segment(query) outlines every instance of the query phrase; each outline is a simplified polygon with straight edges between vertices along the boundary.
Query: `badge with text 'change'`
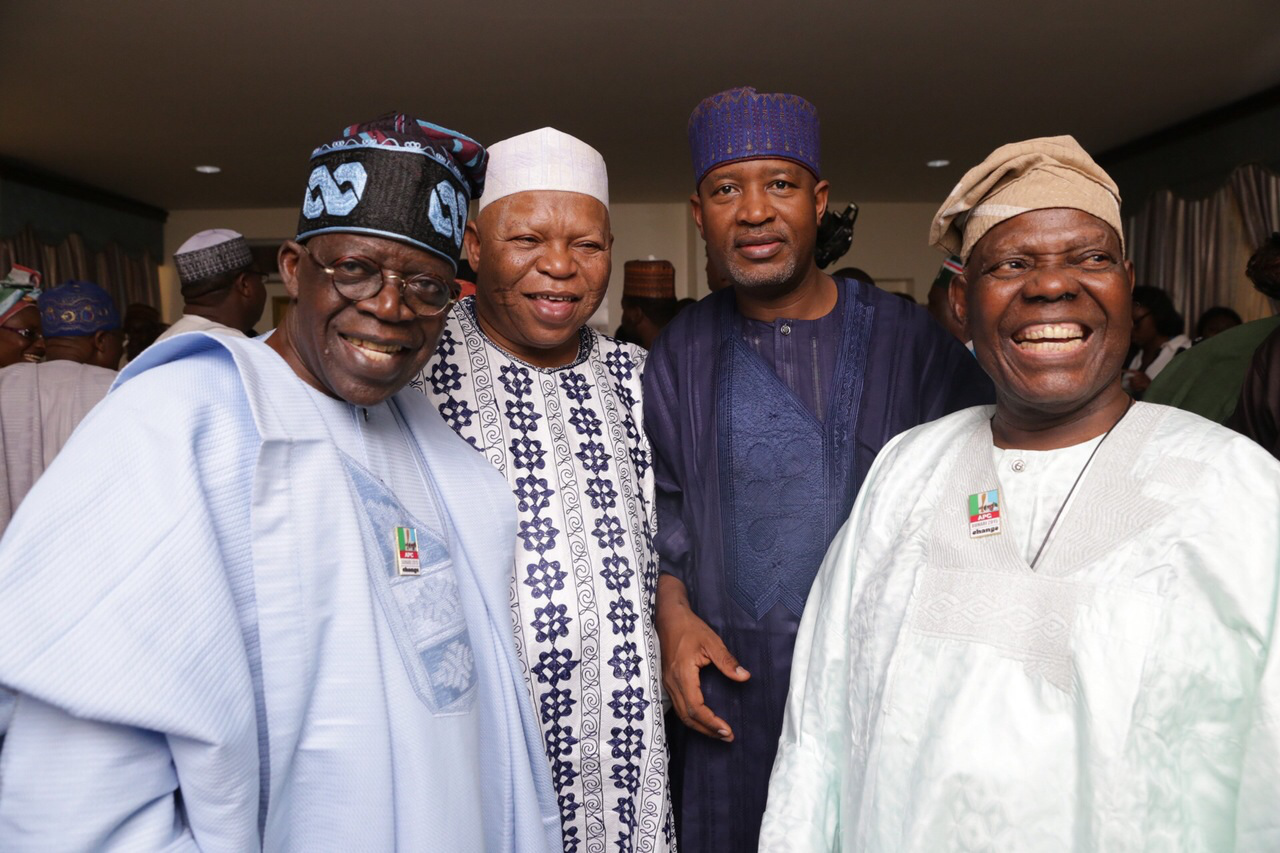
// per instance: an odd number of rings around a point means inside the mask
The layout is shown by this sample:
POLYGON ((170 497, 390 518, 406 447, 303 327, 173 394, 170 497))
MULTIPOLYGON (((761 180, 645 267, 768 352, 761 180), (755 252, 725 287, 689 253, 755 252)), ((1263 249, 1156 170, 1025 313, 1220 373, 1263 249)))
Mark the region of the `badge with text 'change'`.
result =
POLYGON ((415 576, 420 574, 421 569, 417 529, 408 527, 395 527, 395 551, 397 574, 401 576, 415 576))
POLYGON ((999 534, 1001 530, 1001 524, 999 504, 999 489, 993 489, 970 495, 968 499, 969 530, 971 538, 977 538, 999 534))

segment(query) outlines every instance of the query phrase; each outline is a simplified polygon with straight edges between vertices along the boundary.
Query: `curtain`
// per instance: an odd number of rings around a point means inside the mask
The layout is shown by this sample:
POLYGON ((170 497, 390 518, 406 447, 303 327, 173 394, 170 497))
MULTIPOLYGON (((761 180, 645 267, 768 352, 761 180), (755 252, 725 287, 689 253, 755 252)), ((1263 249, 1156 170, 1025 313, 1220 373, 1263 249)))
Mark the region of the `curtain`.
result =
POLYGON ((1164 288, 1186 320, 1188 334, 1193 334, 1197 319, 1204 310, 1217 305, 1233 308, 1247 321, 1271 315, 1271 305, 1252 286, 1243 272, 1249 255, 1274 230, 1280 230, 1280 178, 1260 166, 1250 165, 1235 170, 1226 184, 1206 199, 1183 199, 1166 190, 1152 197, 1139 213, 1128 218, 1125 223, 1129 254, 1135 265, 1138 283, 1164 288))
POLYGON ((1273 232, 1280 231, 1280 177, 1260 165, 1247 165, 1236 170, 1231 176, 1230 185, 1239 206, 1249 243, 1254 247, 1260 246, 1273 232))
POLYGON ((157 263, 146 250, 138 256, 127 253, 114 244, 108 244, 100 253, 88 250, 79 234, 71 234, 59 244, 42 244, 29 226, 10 238, 0 238, 0 270, 6 271, 15 263, 33 268, 41 273, 45 288, 73 279, 93 281, 103 287, 115 299, 122 316, 129 304, 137 302, 159 307, 160 301, 157 263))

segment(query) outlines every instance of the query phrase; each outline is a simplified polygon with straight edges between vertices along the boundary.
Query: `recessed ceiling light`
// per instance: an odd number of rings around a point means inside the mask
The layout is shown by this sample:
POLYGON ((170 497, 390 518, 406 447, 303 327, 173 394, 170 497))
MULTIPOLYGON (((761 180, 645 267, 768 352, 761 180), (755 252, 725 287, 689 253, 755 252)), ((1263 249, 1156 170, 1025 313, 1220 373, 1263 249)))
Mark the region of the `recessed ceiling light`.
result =
POLYGON ((928 168, 943 168, 950 165, 950 161, 946 159, 934 159, 926 162, 928 168))
POLYGON ((198 165, 194 167, 197 172, 204 174, 216 174, 222 171, 220 167, 212 165, 198 165))

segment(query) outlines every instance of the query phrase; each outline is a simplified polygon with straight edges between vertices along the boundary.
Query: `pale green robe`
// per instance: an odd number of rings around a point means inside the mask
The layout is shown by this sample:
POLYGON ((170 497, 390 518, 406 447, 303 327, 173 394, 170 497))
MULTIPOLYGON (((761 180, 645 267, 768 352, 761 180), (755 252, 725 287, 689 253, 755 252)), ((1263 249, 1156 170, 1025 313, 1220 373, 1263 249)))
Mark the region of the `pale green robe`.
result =
POLYGON ((902 434, 883 450, 815 582, 798 637, 783 734, 773 772, 760 849, 771 851, 1280 851, 1280 661, 1272 655, 1280 564, 1280 464, 1255 444, 1195 415, 1160 406, 1137 403, 1099 449, 1034 572, 1027 564, 1094 444, 1043 453, 993 451, 987 407, 960 412, 902 434), (1000 487, 1001 533, 971 539, 968 496, 1000 487))

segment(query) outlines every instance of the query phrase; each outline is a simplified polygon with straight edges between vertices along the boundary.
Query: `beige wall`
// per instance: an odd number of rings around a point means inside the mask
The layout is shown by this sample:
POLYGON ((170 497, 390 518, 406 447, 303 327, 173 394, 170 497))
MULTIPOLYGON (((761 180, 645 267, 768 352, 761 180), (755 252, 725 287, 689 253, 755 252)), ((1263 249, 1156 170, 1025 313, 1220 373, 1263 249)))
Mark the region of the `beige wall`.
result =
MULTIPOLYGON (((687 202, 640 204, 617 203, 610 209, 614 235, 613 270, 607 298, 591 322, 596 328, 612 331, 619 323, 624 261, 653 257, 670 260, 676 267, 676 295, 700 297, 707 293, 702 243, 690 216, 687 202)), ((932 204, 869 203, 861 206, 852 249, 832 267, 858 266, 892 289, 908 289, 922 303, 943 256, 926 246, 929 223, 937 207, 932 204)), ((168 323, 181 315, 182 302, 171 258, 172 252, 193 233, 208 228, 231 228, 244 234, 250 241, 284 239, 296 232, 297 208, 171 211, 165 230, 166 264, 160 268, 161 311, 168 323)), ((272 326, 270 302, 258 329, 264 331, 272 326)), ((284 296, 282 285, 268 284, 269 297, 284 296)), ((833 200, 832 208, 841 211, 845 202, 833 200)))

